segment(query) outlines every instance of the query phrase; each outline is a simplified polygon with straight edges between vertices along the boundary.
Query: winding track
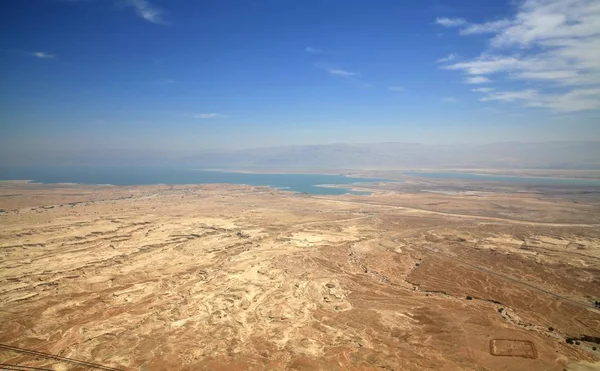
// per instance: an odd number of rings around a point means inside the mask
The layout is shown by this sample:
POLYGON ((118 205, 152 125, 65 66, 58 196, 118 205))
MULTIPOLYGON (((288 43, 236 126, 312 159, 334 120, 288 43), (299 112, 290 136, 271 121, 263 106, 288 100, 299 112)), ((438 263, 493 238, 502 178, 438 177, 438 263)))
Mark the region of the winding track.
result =
POLYGON ((438 215, 448 217, 453 217, 467 219, 474 219, 488 221, 495 221, 513 224, 554 227, 569 227, 592 228, 600 228, 600 224, 583 224, 563 223, 541 222, 520 220, 516 220, 507 218, 493 217, 466 214, 442 212, 410 207, 394 205, 388 205, 384 204, 361 201, 334 200, 329 198, 314 196, 309 197, 333 203, 357 204, 401 210, 409 212, 414 212, 432 215, 438 215))
POLYGON ((600 312, 591 304, 584 303, 555 293, 538 287, 511 277, 479 266, 453 256, 425 246, 420 246, 420 248, 424 249, 434 254, 456 262, 484 273, 492 275, 510 283, 519 285, 556 298, 561 300, 566 301, 586 309, 592 308, 594 310, 600 312))

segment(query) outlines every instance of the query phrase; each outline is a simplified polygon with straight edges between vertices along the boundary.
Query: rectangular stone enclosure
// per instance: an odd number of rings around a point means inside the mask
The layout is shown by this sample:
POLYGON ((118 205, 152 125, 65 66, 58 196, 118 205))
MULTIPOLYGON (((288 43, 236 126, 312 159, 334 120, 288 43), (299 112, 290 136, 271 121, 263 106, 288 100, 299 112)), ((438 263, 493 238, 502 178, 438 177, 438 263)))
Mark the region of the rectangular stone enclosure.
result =
POLYGON ((520 357, 536 359, 538 354, 534 345, 531 341, 525 340, 501 339, 491 339, 490 342, 490 354, 496 356, 501 356, 520 357))

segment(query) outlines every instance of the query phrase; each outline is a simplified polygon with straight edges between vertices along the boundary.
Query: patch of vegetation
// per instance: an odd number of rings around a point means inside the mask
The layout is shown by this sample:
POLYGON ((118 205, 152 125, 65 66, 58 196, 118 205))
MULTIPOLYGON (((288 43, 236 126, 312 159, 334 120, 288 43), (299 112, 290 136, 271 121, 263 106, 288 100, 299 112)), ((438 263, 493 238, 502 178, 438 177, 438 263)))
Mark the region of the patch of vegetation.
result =
POLYGON ((473 297, 469 295, 469 296, 466 297, 467 300, 472 300, 473 298, 473 297))
POLYGON ((553 330, 554 332, 554 328, 551 326, 547 328, 549 329, 548 330, 552 332, 553 330))

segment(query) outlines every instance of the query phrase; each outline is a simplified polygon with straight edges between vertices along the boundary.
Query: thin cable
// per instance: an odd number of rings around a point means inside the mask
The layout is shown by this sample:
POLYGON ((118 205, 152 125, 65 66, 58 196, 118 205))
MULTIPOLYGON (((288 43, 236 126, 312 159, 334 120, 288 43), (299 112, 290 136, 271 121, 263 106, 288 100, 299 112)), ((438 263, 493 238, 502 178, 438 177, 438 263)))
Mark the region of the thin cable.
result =
POLYGON ((28 354, 51 359, 72 363, 109 371, 122 371, 124 370, 114 368, 107 366, 102 365, 88 362, 66 357, 63 357, 47 353, 40 352, 24 348, 16 347, 3 344, 0 344, 0 350, 4 350, 11 351, 19 353, 28 354))
POLYGON ((25 371, 31 370, 46 371, 53 371, 53 370, 45 368, 41 368, 29 366, 25 366, 9 364, 0 364, 0 370, 4 370, 25 371))

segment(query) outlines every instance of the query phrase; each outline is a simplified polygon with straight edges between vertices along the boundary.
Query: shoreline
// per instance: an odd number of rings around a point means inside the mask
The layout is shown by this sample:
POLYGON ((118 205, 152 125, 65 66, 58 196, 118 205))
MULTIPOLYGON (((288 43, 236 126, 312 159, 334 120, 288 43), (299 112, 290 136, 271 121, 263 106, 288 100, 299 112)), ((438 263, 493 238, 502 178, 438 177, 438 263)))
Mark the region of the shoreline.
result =
POLYGON ((549 179, 597 180, 600 180, 600 170, 596 169, 585 170, 577 169, 570 170, 558 169, 501 169, 479 168, 408 168, 386 169, 312 169, 308 168, 304 169, 280 169, 276 168, 266 169, 251 169, 237 168, 233 169, 215 168, 193 168, 189 170, 200 171, 207 171, 227 173, 254 174, 285 174, 330 175, 362 178, 377 177, 377 175, 370 175, 370 173, 381 174, 390 174, 387 176, 411 176, 406 173, 449 173, 494 176, 519 177, 549 179))
POLYGON ((521 180, 530 179, 534 180, 539 179, 539 180, 574 181, 597 182, 600 186, 600 179, 598 178, 565 177, 545 176, 517 175, 481 173, 471 172, 456 172, 448 171, 436 172, 422 171, 420 172, 406 173, 405 176, 413 178, 438 179, 465 180, 474 180, 489 181, 504 182, 493 177, 512 178, 521 180), (438 177, 432 176, 419 176, 419 174, 432 174, 439 175, 446 174, 450 176, 442 176, 438 177), (455 174, 458 176, 465 175, 474 176, 473 178, 463 177, 452 178, 451 174, 455 174), (491 178, 488 180, 483 178, 491 178))
MULTIPOLYGON (((385 171, 379 170, 355 170, 345 169, 337 171, 302 169, 293 170, 272 168, 260 171, 256 169, 207 169, 191 168, 183 171, 194 172, 210 172, 228 174, 269 175, 314 176, 331 176, 344 178, 348 181, 353 180, 353 182, 332 182, 320 183, 323 179, 313 179, 308 183, 315 187, 333 188, 345 190, 352 192, 357 187, 378 183, 422 181, 430 181, 436 179, 442 181, 461 181, 494 182, 507 184, 529 182, 533 184, 539 181, 540 185, 575 186, 583 186, 596 187, 600 186, 600 179, 595 177, 591 174, 587 177, 579 171, 567 171, 553 172, 546 170, 534 170, 528 171, 518 170, 472 169, 466 170, 460 169, 421 169, 385 171), (493 179, 499 177, 504 179, 493 179)), ((0 180, 1 184, 33 184, 37 185, 48 184, 60 186, 107 186, 111 187, 130 186, 153 186, 196 185, 214 184, 260 186, 269 187, 273 189, 302 193, 311 193, 296 187, 293 182, 282 182, 287 184, 269 184, 268 180, 263 184, 257 184, 231 181, 231 179, 221 179, 224 181, 211 181, 200 176, 198 180, 189 182, 189 178, 181 182, 134 183, 130 184, 61 182, 53 183, 23 179, 0 180)), ((157 181, 164 180, 158 177, 157 181)))
MULTIPOLYGON (((356 177, 362 177, 354 174, 351 175, 339 172, 325 171, 320 171, 318 170, 312 171, 309 169, 303 169, 298 171, 294 171, 289 169, 284 170, 282 169, 265 169, 264 171, 244 169, 233 169, 211 168, 192 168, 188 170, 194 171, 215 172, 226 173, 249 174, 291 175, 326 175, 333 176, 356 177)), ((368 176, 361 176, 365 178, 368 176)))
POLYGON ((27 180, 0 180, 0 187, 13 185, 16 186, 25 186, 29 185, 36 186, 41 186, 49 188, 67 187, 96 188, 137 188, 170 187, 216 186, 241 186, 253 188, 267 188, 272 190, 295 194, 299 194, 337 196, 349 195, 366 193, 370 194, 374 192, 358 191, 352 187, 361 184, 366 182, 362 182, 343 184, 314 184, 313 187, 322 188, 330 188, 339 189, 347 191, 346 193, 333 194, 311 193, 299 190, 295 190, 290 186, 262 185, 256 185, 245 183, 232 183, 228 182, 216 183, 166 183, 136 184, 118 185, 103 183, 77 183, 69 182, 51 183, 35 182, 27 180))
POLYGON ((558 176, 561 174, 551 173, 546 175, 527 172, 519 173, 512 170, 508 170, 504 171, 500 170, 490 170, 468 169, 463 170, 459 169, 446 169, 438 170, 429 169, 425 170, 413 170, 411 174, 405 173, 408 175, 415 175, 419 173, 434 174, 442 174, 475 175, 487 177, 502 176, 502 177, 519 178, 547 179, 566 180, 596 180, 600 181, 600 171, 598 176, 591 176, 587 177, 583 176, 567 176, 568 174, 563 174, 563 176, 558 176))

